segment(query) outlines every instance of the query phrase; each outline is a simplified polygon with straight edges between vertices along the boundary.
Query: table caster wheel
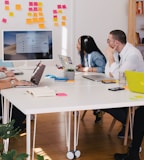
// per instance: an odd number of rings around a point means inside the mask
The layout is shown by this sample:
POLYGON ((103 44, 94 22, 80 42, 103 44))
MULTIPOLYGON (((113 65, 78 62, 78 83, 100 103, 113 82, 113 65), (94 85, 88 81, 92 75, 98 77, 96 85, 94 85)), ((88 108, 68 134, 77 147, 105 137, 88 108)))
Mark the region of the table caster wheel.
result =
POLYGON ((79 158, 81 154, 82 153, 78 150, 77 150, 74 152, 75 158, 79 158))
POLYGON ((70 151, 68 153, 67 151, 66 157, 71 160, 74 159, 75 155, 74 156, 74 152, 70 151))

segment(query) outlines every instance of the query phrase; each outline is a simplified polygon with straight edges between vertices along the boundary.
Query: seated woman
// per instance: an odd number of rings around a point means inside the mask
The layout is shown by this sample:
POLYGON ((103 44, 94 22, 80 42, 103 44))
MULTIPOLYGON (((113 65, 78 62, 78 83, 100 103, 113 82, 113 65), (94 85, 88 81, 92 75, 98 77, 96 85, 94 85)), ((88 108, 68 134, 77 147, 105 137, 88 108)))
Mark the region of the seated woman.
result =
POLYGON ((77 65, 76 68, 77 66, 77 71, 86 72, 93 72, 104 73, 105 70, 106 60, 105 56, 103 54, 97 46, 94 40, 91 36, 83 35, 85 36, 81 36, 78 40, 77 45, 77 49, 79 53, 81 60, 81 64, 77 65))
MULTIPOLYGON (((84 36, 79 37, 77 44, 77 49, 80 56, 81 64, 80 64, 76 66, 77 70, 77 71, 84 72, 93 72, 104 73, 105 69, 106 62, 106 58, 105 57, 96 44, 94 40, 91 36, 87 35, 82 35, 84 36)), ((101 120, 101 114, 100 110, 94 110, 93 112, 96 117, 95 123, 101 120)))

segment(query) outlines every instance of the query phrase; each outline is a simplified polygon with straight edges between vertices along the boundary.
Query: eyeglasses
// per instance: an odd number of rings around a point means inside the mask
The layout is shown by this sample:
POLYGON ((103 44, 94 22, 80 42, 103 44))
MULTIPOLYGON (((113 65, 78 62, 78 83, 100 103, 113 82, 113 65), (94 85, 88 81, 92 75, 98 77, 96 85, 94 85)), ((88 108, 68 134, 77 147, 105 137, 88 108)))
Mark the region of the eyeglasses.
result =
POLYGON ((107 43, 114 42, 116 40, 112 39, 110 40, 111 39, 107 39, 107 43))

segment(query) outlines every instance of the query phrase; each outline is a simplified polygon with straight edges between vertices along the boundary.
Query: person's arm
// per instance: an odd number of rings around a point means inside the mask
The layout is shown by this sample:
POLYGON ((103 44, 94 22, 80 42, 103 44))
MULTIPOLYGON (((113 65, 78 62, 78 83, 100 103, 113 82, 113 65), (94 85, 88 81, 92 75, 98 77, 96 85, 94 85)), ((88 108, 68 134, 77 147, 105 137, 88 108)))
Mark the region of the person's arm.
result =
POLYGON ((11 77, 6 79, 1 79, 0 82, 0 89, 4 89, 11 88, 18 86, 25 86, 23 85, 27 86, 30 86, 31 84, 29 82, 17 80, 17 79, 13 77, 12 79, 11 77))
POLYGON ((6 74, 6 77, 11 77, 15 76, 13 71, 8 70, 6 71, 3 72, 6 74))
POLYGON ((8 77, 13 77, 14 75, 13 71, 7 70, 7 68, 2 66, 1 68, 0 66, 0 79, 2 79, 8 77))
POLYGON ((91 53, 91 57, 90 62, 91 67, 89 67, 89 72, 93 72, 104 73, 105 69, 106 61, 104 56, 103 56, 98 52, 95 51, 91 53))
POLYGON ((0 67, 0 72, 3 72, 7 70, 7 68, 3 66, 0 67))
POLYGON ((106 51, 106 56, 105 54, 107 61, 107 63, 105 67, 105 73, 106 75, 114 78, 117 79, 119 78, 119 68, 118 53, 114 51, 116 50, 114 49, 113 49, 109 47, 108 47, 106 51))

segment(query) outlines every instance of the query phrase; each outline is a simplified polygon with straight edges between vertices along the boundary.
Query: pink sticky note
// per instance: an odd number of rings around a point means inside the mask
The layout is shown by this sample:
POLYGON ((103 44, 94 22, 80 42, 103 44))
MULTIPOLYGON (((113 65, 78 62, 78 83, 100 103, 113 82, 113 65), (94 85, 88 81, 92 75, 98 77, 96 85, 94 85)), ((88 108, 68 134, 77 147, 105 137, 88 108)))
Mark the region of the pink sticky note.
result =
POLYGON ((29 6, 33 6, 33 2, 29 2, 29 6))
POLYGON ((9 0, 6 0, 5 3, 7 5, 9 5, 9 0))
POLYGON ((57 14, 57 10, 53 10, 53 14, 57 14))
POLYGON ((5 18, 3 18, 2 21, 3 23, 7 23, 7 19, 5 18))
POLYGON ((62 8, 61 5, 57 5, 57 8, 60 9, 62 8))
POLYGON ((62 8, 65 9, 67 8, 66 5, 62 5, 62 8))
POLYGON ((67 96, 67 94, 65 93, 56 93, 56 96, 67 96))
POLYGON ((34 11, 38 11, 38 8, 36 7, 34 7, 34 11))
POLYGON ((29 8, 29 11, 33 11, 33 8, 29 8))
POLYGON ((34 2, 34 6, 38 6, 38 2, 34 2))

